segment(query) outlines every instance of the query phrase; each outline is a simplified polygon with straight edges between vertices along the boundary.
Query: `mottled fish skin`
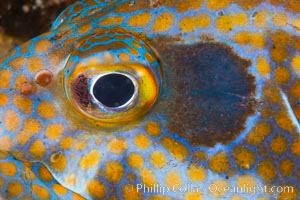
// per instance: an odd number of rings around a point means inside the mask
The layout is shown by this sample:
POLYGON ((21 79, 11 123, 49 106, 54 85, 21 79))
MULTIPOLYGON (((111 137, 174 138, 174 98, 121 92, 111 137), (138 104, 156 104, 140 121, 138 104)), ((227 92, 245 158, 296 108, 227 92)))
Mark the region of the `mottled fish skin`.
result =
POLYGON ((258 199, 299 199, 300 180, 300 125, 300 53, 300 3, 295 0, 288 1, 208 0, 178 1, 174 0, 144 1, 113 0, 107 1, 87 0, 78 2, 68 8, 57 18, 50 31, 23 44, 10 52, 0 60, 0 199, 123 199, 127 200, 140 199, 258 199), (89 93, 92 82, 98 75, 117 72, 126 74, 134 79, 138 89, 137 98, 126 110, 111 111, 96 106, 89 93), (254 192, 232 192, 237 187, 251 188, 265 185, 281 187, 282 192, 263 192, 258 189, 254 192), (160 190, 155 192, 138 190, 137 183, 149 188, 159 185, 160 190), (162 188, 168 187, 171 191, 163 193, 162 188), (225 187, 231 187, 229 192, 221 191, 225 187))

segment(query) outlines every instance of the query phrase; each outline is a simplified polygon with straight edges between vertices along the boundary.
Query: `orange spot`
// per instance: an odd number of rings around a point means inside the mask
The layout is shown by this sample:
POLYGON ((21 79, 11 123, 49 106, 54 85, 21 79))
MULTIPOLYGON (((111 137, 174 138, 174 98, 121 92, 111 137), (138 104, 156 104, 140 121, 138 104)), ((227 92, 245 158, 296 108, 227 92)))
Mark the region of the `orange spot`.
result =
POLYGON ((296 140, 298 141, 294 141, 291 147, 292 153, 297 156, 300 157, 300 140, 296 140))
POLYGON ((151 121, 148 123, 147 124, 145 128, 147 133, 151 136, 159 136, 161 133, 161 128, 160 126, 157 122, 151 121))
POLYGON ((264 77, 269 77, 271 69, 271 67, 269 63, 265 57, 261 56, 259 58, 258 56, 256 63, 257 61, 257 70, 260 75, 264 77))
POLYGON ((61 139, 60 143, 60 147, 65 150, 67 150, 71 148, 73 143, 73 138, 71 137, 65 137, 61 139))
POLYGON ((32 56, 33 57, 30 57, 28 58, 27 69, 31 74, 35 74, 36 73, 42 69, 45 68, 44 62, 41 58, 32 56))
POLYGON ((259 33, 241 32, 239 32, 234 36, 234 40, 235 42, 240 44, 241 45, 249 45, 257 49, 261 49, 265 47, 265 44, 266 42, 263 34, 259 33))
POLYGON ((41 158, 45 155, 46 151, 44 143, 40 140, 35 140, 31 145, 29 148, 29 153, 30 153, 32 157, 37 158, 41 158))
POLYGON ((292 61, 291 65, 294 71, 299 74, 300 72, 300 55, 295 56, 292 60, 292 61))
POLYGON ((156 18, 152 28, 153 30, 153 32, 163 32, 167 31, 173 26, 174 18, 174 17, 172 13, 164 12, 160 14, 159 14, 156 18))
POLYGON ((100 182, 95 180, 90 181, 87 185, 87 192, 88 192, 94 200, 95 197, 95 199, 102 198, 104 197, 106 193, 106 189, 104 185, 100 182))
POLYGON ((278 85, 273 84, 269 83, 268 85, 268 83, 264 86, 263 91, 264 100, 268 102, 268 101, 272 102, 270 103, 281 104, 282 100, 282 98, 279 91, 278 86, 278 85))
POLYGON ((202 182, 206 179, 207 175, 207 172, 203 167, 195 165, 196 164, 192 164, 187 170, 187 175, 190 181, 195 182, 202 182))
POLYGON ((27 97, 19 95, 14 95, 13 100, 13 102, 16 108, 18 108, 22 113, 29 114, 32 112, 32 107, 33 103, 32 100, 27 97))
POLYGON ((284 62, 287 58, 288 57, 288 53, 286 48, 290 41, 290 36, 288 33, 281 31, 279 31, 270 36, 273 44, 273 47, 270 49, 271 59, 278 63, 284 62))
POLYGON ((144 150, 148 149, 150 147, 151 143, 151 142, 147 136, 140 134, 138 134, 134 139, 134 143, 139 149, 144 150))
POLYGON ((287 158, 285 159, 280 162, 280 167, 279 165, 281 173, 285 176, 288 177, 293 175, 294 168, 294 164, 293 163, 290 159, 287 158))
POLYGON ((10 181, 7 186, 6 192, 7 192, 8 197, 13 198, 17 197, 18 196, 23 193, 24 189, 21 183, 17 181, 10 181))
POLYGON ((140 170, 140 176, 141 182, 147 186, 154 186, 152 185, 157 183, 157 182, 156 178, 154 174, 151 170, 144 168, 140 170))
POLYGON ((297 195, 298 191, 297 188, 295 186, 291 186, 289 185, 287 186, 286 186, 283 192, 278 194, 278 196, 277 200, 293 200, 298 199, 296 198, 300 196, 297 195))
POLYGON ((258 27, 261 27, 262 28, 267 26, 268 13, 265 11, 261 11, 257 12, 254 16, 253 21, 254 19, 254 25, 258 27))
POLYGON ((288 46, 289 45, 291 41, 291 37, 289 33, 282 31, 278 31, 274 33, 271 36, 272 43, 276 46, 281 48, 284 47, 288 46))
POLYGON ((101 157, 100 153, 96 150, 91 150, 91 151, 83 156, 80 161, 80 168, 83 170, 88 170, 95 167, 100 164, 101 157))
POLYGON ((233 155, 235 159, 235 161, 238 167, 242 169, 247 169, 247 170, 252 168, 255 162, 255 154, 251 151, 243 147, 236 147, 233 152, 233 155))
POLYGON ((256 1, 250 0, 244 0, 240 1, 235 2, 242 8, 246 10, 250 10, 258 6, 261 2, 261 0, 254 0, 256 1))
POLYGON ((80 34, 85 34, 89 32, 92 28, 92 27, 90 23, 86 23, 88 24, 81 25, 78 29, 77 33, 80 34))
POLYGON ((68 191, 67 190, 66 188, 58 184, 54 184, 52 187, 53 190, 57 195, 62 196, 66 195, 68 191))
POLYGON ((117 16, 112 16, 105 18, 99 22, 99 26, 107 26, 118 25, 122 23, 123 21, 123 17, 117 16))
POLYGON ((186 160, 189 154, 189 152, 184 145, 181 144, 171 138, 167 137, 164 137, 161 141, 162 144, 170 153, 177 161, 182 162, 186 160))
POLYGON ((44 200, 50 199, 51 197, 48 191, 48 190, 41 186, 36 184, 33 184, 31 187, 32 193, 38 197, 39 199, 44 200))
POLYGON ((72 200, 87 200, 78 194, 74 193, 72 196, 72 200))
POLYGON ((40 177, 42 181, 47 182, 49 182, 53 180, 53 178, 51 174, 48 170, 47 168, 43 167, 39 167, 38 170, 39 177, 40 177))
MULTIPOLYGON (((295 18, 292 22, 292 26, 297 32, 300 28, 300 18, 298 17, 299 18, 295 18)), ((298 48, 297 46, 296 48, 298 48)))
POLYGON ((217 10, 224 9, 230 5, 231 1, 232 0, 221 0, 223 1, 215 0, 208 0, 207 3, 207 9, 212 10, 217 10))
POLYGON ((142 196, 141 192, 138 192, 137 189, 134 189, 136 186, 136 185, 127 184, 123 186, 122 187, 122 194, 124 199, 127 200, 138 200, 143 199, 142 196), (132 187, 133 189, 131 189, 132 187))
POLYGON ((280 63, 284 62, 287 58, 288 54, 286 49, 284 48, 286 47, 279 47, 275 46, 275 47, 270 49, 270 53, 271 57, 272 60, 278 63, 280 63))
POLYGON ((50 41, 46 39, 42 40, 40 40, 35 43, 35 52, 39 54, 46 53, 52 46, 52 45, 51 41, 50 41))
POLYGON ((124 151, 128 148, 126 140, 123 138, 113 138, 112 140, 108 142, 107 147, 109 152, 120 155, 124 153, 124 151))
POLYGON ((2 176, 7 176, 12 177, 17 175, 17 168, 15 164, 10 162, 0 162, 0 174, 4 175, 2 176))
POLYGON ((219 16, 216 20, 216 28, 221 32, 227 33, 228 32, 232 31, 235 27, 246 26, 248 23, 248 17, 246 13, 238 13, 236 14, 219 16))
POLYGON ((132 27, 143 27, 148 26, 146 25, 150 22, 151 18, 151 14, 146 12, 142 12, 144 13, 140 13, 132 16, 128 19, 127 24, 132 27))
POLYGON ((57 153, 53 153, 50 158, 50 165, 53 169, 54 170, 58 172, 60 172, 64 170, 65 170, 65 169, 67 165, 67 160, 65 156, 60 152, 55 152, 57 153))
POLYGON ((152 152, 150 156, 150 162, 154 167, 159 169, 162 168, 167 165, 167 160, 165 154, 162 152, 157 150, 157 151, 152 152))
POLYGON ((8 103, 9 97, 5 94, 4 93, 0 93, 0 106, 2 107, 7 105, 8 103))
POLYGON ((55 117, 56 115, 56 110, 54 106, 51 102, 47 101, 42 101, 37 107, 37 111, 40 117, 47 119, 51 119, 55 117))
POLYGON ((280 128, 284 129, 282 130, 288 130, 286 131, 292 132, 294 128, 294 126, 290 118, 288 117, 287 112, 281 111, 280 112, 276 114, 275 118, 276 122, 280 128))
POLYGON ((287 25, 288 23, 288 16, 284 13, 274 13, 273 18, 272 16, 273 23, 275 26, 282 27, 287 25))
POLYGON ((8 63, 9 67, 12 68, 12 69, 17 71, 18 70, 26 63, 26 59, 23 57, 18 57, 8 63))
POLYGON ((209 159, 209 168, 213 171, 217 173, 225 173, 229 171, 230 167, 229 159, 227 154, 224 152, 219 152, 209 159))
POLYGON ((28 118, 30 119, 25 119, 22 130, 18 133, 17 138, 17 142, 22 145, 25 145, 30 139, 33 135, 39 133, 41 129, 41 125, 40 122, 35 119, 34 119, 28 118))
POLYGON ((56 140, 60 138, 64 131, 64 126, 61 124, 49 124, 49 126, 48 124, 45 132, 45 135, 48 140, 52 141, 56 140))
POLYGON ((167 173, 165 176, 164 181, 167 187, 172 188, 173 186, 177 187, 176 191, 177 190, 182 186, 182 181, 180 173, 176 172, 178 171, 173 170, 168 172, 167 173))
POLYGON ((10 136, 1 136, 0 139, 0 144, 1 150, 10 151, 14 145, 14 144, 10 136))
POLYGON ((105 176, 108 181, 115 184, 119 182, 122 178, 124 173, 124 169, 122 165, 122 164, 116 161, 110 161, 106 163, 105 170, 105 176))
POLYGON ((6 126, 7 131, 16 131, 19 126, 20 122, 20 119, 17 113, 12 110, 8 110, 4 113, 3 120, 2 118, 5 128, 6 126))
POLYGON ((210 16, 206 14, 201 14, 199 15, 190 17, 186 17, 182 18, 178 25, 180 30, 186 33, 188 33, 196 30, 202 28, 207 28, 210 26, 211 22, 210 16))
POLYGON ((262 179, 265 181, 271 181, 275 179, 276 177, 276 170, 274 166, 271 162, 267 161, 263 161, 258 165, 257 169, 257 173, 261 178, 262 179))
POLYGON ((270 134, 272 130, 270 124, 266 122, 259 122, 251 131, 247 137, 247 142, 252 145, 258 145, 263 142, 268 135, 270 135, 270 134))
POLYGON ((120 53, 118 56, 120 60, 121 61, 126 62, 130 61, 130 56, 128 54, 124 53, 120 53))
POLYGON ((15 81, 14 86, 16 89, 16 90, 21 91, 22 87, 22 85, 26 83, 29 84, 30 84, 30 80, 28 79, 29 78, 23 75, 20 75, 16 77, 15 81))
POLYGON ((296 80, 294 84, 292 86, 290 90, 291 95, 295 98, 300 98, 300 80, 296 80))
POLYGON ((275 74, 275 79, 278 83, 283 84, 287 83, 289 81, 290 77, 290 75, 288 69, 287 69, 283 67, 278 67, 275 69, 274 76, 275 74))
POLYGON ((201 8, 203 2, 201 1, 203 0, 195 0, 191 1, 179 1, 177 5, 176 4, 176 8, 177 12, 181 13, 184 12, 191 10, 197 10, 201 8))
POLYGON ((0 88, 3 89, 8 89, 10 85, 10 82, 12 79, 11 80, 12 76, 12 72, 8 70, 0 70, 0 88))
POLYGON ((239 175, 237 178, 236 185, 237 183, 237 186, 241 188, 247 186, 247 188, 253 188, 257 187, 257 183, 258 184, 255 178, 256 177, 254 177, 251 175, 239 175))
POLYGON ((270 145, 272 151, 277 154, 281 154, 285 152, 287 149, 287 142, 285 137, 281 136, 276 136, 278 137, 275 137, 272 141, 270 145))
POLYGON ((139 154, 135 153, 131 153, 127 158, 127 162, 130 168, 131 167, 133 169, 139 169, 143 167, 144 165, 144 161, 143 157, 139 154))
POLYGON ((199 200, 202 200, 203 198, 203 194, 202 193, 197 191, 198 192, 186 192, 184 200, 197 200, 195 199, 199 200))

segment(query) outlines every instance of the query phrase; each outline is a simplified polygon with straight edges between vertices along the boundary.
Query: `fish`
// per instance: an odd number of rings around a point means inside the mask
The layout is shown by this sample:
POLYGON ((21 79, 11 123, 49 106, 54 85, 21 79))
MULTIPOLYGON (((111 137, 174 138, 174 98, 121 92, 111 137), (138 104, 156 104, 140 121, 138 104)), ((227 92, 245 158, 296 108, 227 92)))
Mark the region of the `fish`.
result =
POLYGON ((82 0, 71 5, 58 16, 49 31, 28 41, 12 50, 0 59, 0 199, 75 199, 117 199, 134 200, 183 199, 187 200, 218 199, 238 200, 243 199, 299 199, 300 161, 300 52, 300 3, 296 0, 287 1, 273 0, 226 0, 222 1, 210 0, 179 1, 175 0, 82 0))

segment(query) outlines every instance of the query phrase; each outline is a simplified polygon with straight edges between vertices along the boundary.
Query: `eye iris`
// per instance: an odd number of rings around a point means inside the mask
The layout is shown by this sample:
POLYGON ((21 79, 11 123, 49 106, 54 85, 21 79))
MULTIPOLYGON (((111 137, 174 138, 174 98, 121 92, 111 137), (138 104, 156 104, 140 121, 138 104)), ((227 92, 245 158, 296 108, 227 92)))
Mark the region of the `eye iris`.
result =
POLYGON ((108 107, 118 107, 123 105, 129 101, 133 95, 134 93, 134 85, 131 79, 124 75, 120 74, 109 74, 103 76, 98 79, 94 85, 93 90, 93 94, 98 101, 104 105, 108 107))

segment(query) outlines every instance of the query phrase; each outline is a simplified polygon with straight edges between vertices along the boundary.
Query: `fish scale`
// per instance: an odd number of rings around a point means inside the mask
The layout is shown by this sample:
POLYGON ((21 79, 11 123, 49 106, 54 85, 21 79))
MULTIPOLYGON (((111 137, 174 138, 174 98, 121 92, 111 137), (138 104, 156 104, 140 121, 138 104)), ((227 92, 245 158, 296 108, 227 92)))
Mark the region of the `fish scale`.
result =
POLYGON ((79 1, 69 7, 58 16, 50 31, 27 42, 11 51, 0 60, 0 151, 0 197, 6 199, 207 199, 299 199, 300 159, 299 121, 300 115, 300 54, 300 38, 299 34, 300 20, 297 1, 217 1, 213 0, 175 1, 141 1, 115 0, 111 1, 79 1), (96 77, 116 72, 125 75, 135 82, 137 95, 125 108, 113 108, 103 105, 92 98, 89 92, 96 77))

